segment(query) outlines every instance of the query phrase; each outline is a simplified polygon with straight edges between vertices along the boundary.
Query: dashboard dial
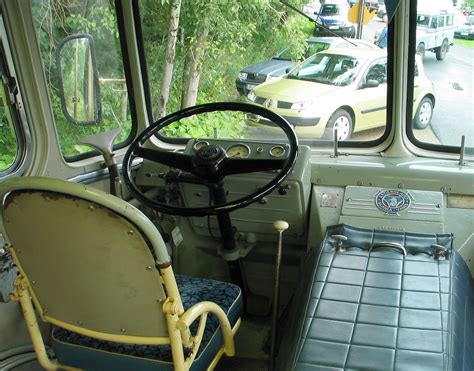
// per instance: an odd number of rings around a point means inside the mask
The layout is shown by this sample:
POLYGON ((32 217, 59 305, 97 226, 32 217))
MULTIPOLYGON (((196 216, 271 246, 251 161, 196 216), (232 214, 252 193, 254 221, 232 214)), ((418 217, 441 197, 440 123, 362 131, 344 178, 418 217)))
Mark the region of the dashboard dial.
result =
POLYGON ((270 155, 274 157, 282 157, 284 154, 285 156, 286 151, 285 147, 280 145, 275 145, 277 146, 273 146, 270 150, 270 155))
POLYGON ((200 140, 202 141, 197 141, 193 146, 193 150, 197 152, 200 149, 204 147, 206 147, 210 144, 208 143, 210 142, 204 141, 200 140))
POLYGON ((229 147, 226 152, 227 152, 228 157, 233 158, 247 158, 250 154, 250 149, 247 145, 238 143, 240 144, 236 144, 229 147))

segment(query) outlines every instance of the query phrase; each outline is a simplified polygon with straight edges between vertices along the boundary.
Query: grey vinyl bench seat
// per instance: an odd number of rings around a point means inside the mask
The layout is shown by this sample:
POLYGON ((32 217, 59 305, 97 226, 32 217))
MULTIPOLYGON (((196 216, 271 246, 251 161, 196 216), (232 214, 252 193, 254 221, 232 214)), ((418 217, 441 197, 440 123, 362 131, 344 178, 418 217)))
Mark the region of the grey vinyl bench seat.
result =
POLYGON ((292 305, 277 359, 277 370, 339 370, 343 369, 410 370, 474 370, 474 286, 472 277, 463 259, 452 247, 453 236, 449 234, 423 234, 377 231, 357 228, 341 224, 329 228, 320 249, 311 251, 305 262, 292 305), (370 249, 381 242, 398 243, 405 247, 407 255, 394 248, 370 249), (433 244, 444 246, 446 250, 445 258, 438 260, 433 257, 433 244), (345 251, 336 251, 333 235, 343 235, 348 238, 343 244, 345 251))

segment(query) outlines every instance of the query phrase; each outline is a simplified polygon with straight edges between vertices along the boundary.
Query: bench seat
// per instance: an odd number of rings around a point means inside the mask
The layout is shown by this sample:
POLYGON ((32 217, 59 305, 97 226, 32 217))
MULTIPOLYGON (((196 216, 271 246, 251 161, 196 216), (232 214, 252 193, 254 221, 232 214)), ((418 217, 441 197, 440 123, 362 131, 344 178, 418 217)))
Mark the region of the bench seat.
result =
POLYGON ((474 286, 472 277, 463 259, 452 247, 453 236, 449 234, 423 234, 377 231, 357 228, 341 224, 329 228, 320 249, 311 251, 305 262, 299 286, 296 290, 276 364, 278 370, 338 370, 342 369, 417 370, 474 370, 474 286), (407 255, 394 248, 370 249, 375 245, 388 242, 397 243, 405 247, 407 255), (433 244, 445 246, 447 258, 438 260, 433 257, 433 244), (343 244, 345 251, 336 251, 333 235, 343 235, 348 238, 343 244))

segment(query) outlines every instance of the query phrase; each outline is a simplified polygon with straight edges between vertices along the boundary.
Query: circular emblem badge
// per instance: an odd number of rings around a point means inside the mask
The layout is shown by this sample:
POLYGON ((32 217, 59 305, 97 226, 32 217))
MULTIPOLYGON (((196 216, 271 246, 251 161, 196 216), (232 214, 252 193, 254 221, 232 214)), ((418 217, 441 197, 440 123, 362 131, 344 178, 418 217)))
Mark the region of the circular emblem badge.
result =
POLYGON ((402 191, 396 190, 383 190, 378 192, 375 196, 375 203, 378 209, 382 210, 388 215, 399 215, 399 211, 400 212, 406 209, 410 206, 411 202, 410 195, 402 191))

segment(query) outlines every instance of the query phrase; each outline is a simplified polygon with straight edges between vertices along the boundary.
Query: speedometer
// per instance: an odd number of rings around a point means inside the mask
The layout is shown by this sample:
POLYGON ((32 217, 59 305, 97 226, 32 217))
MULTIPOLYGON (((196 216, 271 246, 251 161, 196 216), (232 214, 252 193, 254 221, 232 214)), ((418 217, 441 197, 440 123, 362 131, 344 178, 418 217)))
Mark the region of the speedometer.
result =
POLYGON ((247 145, 238 143, 240 144, 236 144, 229 147, 226 152, 227 152, 228 157, 233 158, 247 158, 250 154, 250 149, 247 145))

